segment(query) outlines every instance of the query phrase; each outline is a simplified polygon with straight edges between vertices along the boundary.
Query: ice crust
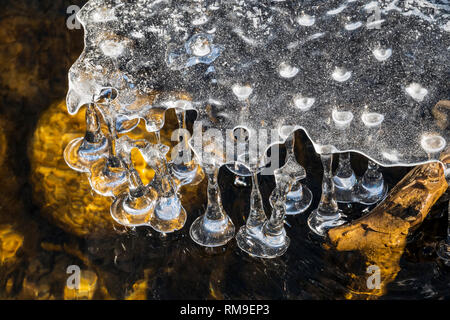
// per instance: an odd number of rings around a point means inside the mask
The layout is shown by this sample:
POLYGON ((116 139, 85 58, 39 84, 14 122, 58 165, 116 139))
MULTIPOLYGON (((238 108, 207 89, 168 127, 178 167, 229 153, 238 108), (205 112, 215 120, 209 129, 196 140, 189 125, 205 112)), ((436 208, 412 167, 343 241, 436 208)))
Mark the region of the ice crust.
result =
POLYGON ((446 123, 438 123, 433 115, 433 108, 438 101, 450 98, 450 6, 448 1, 313 1, 225 0, 221 1, 147 0, 90 0, 77 15, 85 30, 85 49, 69 71, 68 112, 73 115, 84 105, 96 99, 103 88, 112 87, 119 93, 108 111, 111 117, 151 121, 148 110, 182 105, 197 111, 197 119, 205 126, 223 131, 239 127, 246 128, 253 135, 260 129, 277 129, 282 136, 274 142, 282 142, 294 129, 304 129, 319 153, 330 152, 357 151, 384 166, 421 164, 439 158, 435 145, 427 146, 424 142, 450 142, 449 115, 446 123), (180 104, 178 100, 189 100, 189 103, 180 104))

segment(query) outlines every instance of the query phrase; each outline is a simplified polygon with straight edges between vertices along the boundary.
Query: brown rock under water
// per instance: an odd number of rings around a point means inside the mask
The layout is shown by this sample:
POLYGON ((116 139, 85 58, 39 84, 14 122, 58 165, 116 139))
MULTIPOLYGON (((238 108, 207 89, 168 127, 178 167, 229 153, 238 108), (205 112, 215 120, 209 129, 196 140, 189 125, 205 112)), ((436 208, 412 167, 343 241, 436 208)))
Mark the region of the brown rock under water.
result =
MULTIPOLYGON (((421 224, 434 204, 446 190, 448 186, 444 174, 442 166, 438 163, 429 163, 415 168, 410 172, 392 189, 387 198, 367 215, 350 223, 329 230, 328 235, 333 246, 339 251, 358 251, 366 258, 366 265, 359 275, 352 274, 351 293, 347 294, 347 298, 371 298, 385 294, 387 284, 394 280, 400 269, 399 262, 406 245, 407 236, 421 224), (373 265, 379 268, 381 281, 379 289, 368 289, 367 280, 372 274, 365 268, 373 265)), ((445 162, 450 159, 447 154, 442 158, 445 162)))
POLYGON ((443 129, 448 129, 450 124, 450 100, 441 100, 433 107, 432 112, 432 113, 436 120, 439 127, 443 129))

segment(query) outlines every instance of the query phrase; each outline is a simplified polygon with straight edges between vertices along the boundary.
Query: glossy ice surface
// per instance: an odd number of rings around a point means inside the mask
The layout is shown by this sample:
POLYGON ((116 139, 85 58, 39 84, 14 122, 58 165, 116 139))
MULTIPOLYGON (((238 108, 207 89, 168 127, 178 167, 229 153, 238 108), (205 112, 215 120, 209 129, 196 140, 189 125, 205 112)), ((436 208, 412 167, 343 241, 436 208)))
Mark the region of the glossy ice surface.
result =
POLYGON ((317 152, 358 151, 385 166, 422 163, 437 158, 450 139, 448 122, 438 124, 431 111, 438 101, 449 98, 450 50, 450 6, 447 1, 357 1, 279 1, 260 0, 186 1, 142 0, 130 1, 108 0, 90 0, 77 15, 85 29, 85 50, 69 72, 70 89, 67 98, 69 112, 74 115, 82 105, 89 103, 105 87, 115 87, 119 93, 110 111, 114 117, 143 118, 151 128, 152 121, 149 110, 153 108, 169 108, 181 105, 198 112, 197 120, 208 126, 221 130, 243 127, 253 134, 262 128, 279 130, 281 142, 296 128, 303 128, 312 140, 317 152), (189 103, 180 103, 180 93, 185 95, 189 103))

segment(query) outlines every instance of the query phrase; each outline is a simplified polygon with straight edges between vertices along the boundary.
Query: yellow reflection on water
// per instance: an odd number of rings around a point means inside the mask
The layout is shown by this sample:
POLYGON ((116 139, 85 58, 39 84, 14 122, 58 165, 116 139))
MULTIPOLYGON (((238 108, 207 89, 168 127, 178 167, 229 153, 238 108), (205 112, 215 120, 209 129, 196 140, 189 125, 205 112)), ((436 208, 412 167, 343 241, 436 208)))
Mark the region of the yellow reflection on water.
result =
POLYGON ((97 288, 97 282, 98 278, 95 272, 93 272, 88 270, 84 270, 80 272, 80 279, 78 288, 70 288, 66 285, 64 289, 64 300, 90 300, 92 299, 97 288))
MULTIPOLYGON (((101 196, 92 191, 86 174, 77 172, 69 168, 63 158, 63 150, 70 141, 85 134, 85 117, 83 109, 73 117, 67 113, 65 102, 52 105, 41 117, 34 134, 30 149, 30 156, 32 168, 32 182, 35 200, 41 207, 44 214, 54 223, 66 231, 81 236, 88 236, 92 237, 106 235, 114 231, 114 222, 110 215, 111 198, 101 196)), ((143 170, 144 164, 143 160, 137 158, 137 168, 141 170, 145 181, 151 180, 153 174, 149 169, 143 170)), ((140 138, 150 138, 145 130, 141 130, 140 138)))
MULTIPOLYGON (((64 101, 52 105, 42 115, 38 122, 29 150, 32 172, 31 179, 33 187, 33 198, 41 208, 42 213, 58 226, 66 231, 79 236, 100 237, 114 233, 116 228, 120 228, 110 216, 111 198, 100 196, 93 191, 89 183, 87 174, 77 172, 69 168, 63 159, 63 150, 71 140, 85 135, 85 113, 84 109, 74 116, 69 115, 64 101)), ((202 206, 205 201, 205 196, 203 192, 198 192, 198 188, 205 188, 204 183, 194 186, 184 186, 181 192, 183 205, 188 213, 202 206)), ((132 157, 133 162, 144 184, 150 183, 154 176, 154 172, 146 163, 138 150, 132 150, 132 157)), ((166 123, 161 133, 161 143, 172 146, 171 133, 178 126, 174 111, 170 110, 166 114, 166 123)), ((153 143, 157 140, 155 135, 146 131, 145 124, 142 120, 137 127, 126 135, 133 139, 145 139, 153 143)))
POLYGON ((18 251, 22 246, 24 239, 22 235, 13 230, 11 225, 7 225, 3 226, 0 226, 0 265, 13 259, 18 251))

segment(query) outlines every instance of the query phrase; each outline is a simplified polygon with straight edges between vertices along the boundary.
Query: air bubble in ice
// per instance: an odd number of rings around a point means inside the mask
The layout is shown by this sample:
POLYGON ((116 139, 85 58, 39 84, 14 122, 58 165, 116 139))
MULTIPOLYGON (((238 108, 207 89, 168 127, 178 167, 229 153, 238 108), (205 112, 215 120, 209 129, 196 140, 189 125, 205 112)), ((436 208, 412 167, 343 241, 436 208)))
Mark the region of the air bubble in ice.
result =
POLYGON ((325 35, 325 33, 323 32, 319 32, 317 33, 316 33, 308 37, 308 40, 314 40, 319 38, 325 35))
POLYGON ((310 109, 315 102, 315 98, 309 97, 305 97, 300 94, 294 96, 293 100, 295 107, 303 111, 306 111, 310 109))
POLYGON ((343 111, 333 110, 332 113, 332 118, 335 123, 338 127, 345 127, 349 125, 353 119, 354 117, 352 112, 348 111, 343 111))
POLYGON ((118 41, 112 40, 106 40, 101 43, 100 44, 100 49, 102 50, 103 54, 107 56, 112 58, 116 58, 122 54, 125 48, 124 44, 118 41))
POLYGON ((183 110, 187 110, 192 109, 192 103, 190 101, 186 100, 178 100, 173 103, 174 108, 183 110))
POLYGON ((351 31, 355 30, 361 27, 363 24, 362 22, 358 21, 358 22, 346 24, 345 27, 346 30, 351 31))
POLYGON ((233 84, 232 90, 236 97, 240 100, 244 100, 246 99, 252 94, 253 90, 251 86, 249 85, 243 85, 235 84, 234 86, 233 84))
POLYGON ((380 19, 378 20, 372 21, 367 23, 366 26, 367 29, 374 29, 382 27, 380 25, 386 20, 382 19, 380 19))
POLYGON ((298 23, 303 26, 310 26, 314 25, 315 21, 315 17, 307 14, 302 14, 297 20, 298 23))
POLYGON ((347 70, 344 68, 336 67, 332 74, 332 78, 336 81, 340 82, 344 82, 350 79, 352 72, 347 70))
POLYGON ((116 20, 114 9, 99 8, 93 12, 92 17, 92 21, 96 23, 101 23, 116 20))
POLYGON ((363 113, 361 117, 362 120, 365 126, 370 127, 375 127, 379 125, 383 122, 384 118, 384 115, 377 113, 363 113))
POLYGON ((335 15, 341 13, 346 7, 345 3, 344 5, 339 6, 338 8, 327 11, 327 14, 330 15, 335 15))
POLYGON ((384 61, 390 58, 392 54, 392 49, 390 48, 385 49, 381 48, 376 48, 378 49, 373 50, 373 54, 378 61, 384 61))
POLYGON ((424 150, 426 152, 430 154, 439 152, 443 150, 446 145, 446 142, 444 138, 438 135, 428 135, 430 134, 422 136, 421 141, 421 146, 424 150))
POLYGON ((283 62, 283 63, 280 64, 278 71, 279 71, 279 75, 284 78, 291 78, 295 76, 299 71, 300 70, 296 67, 295 67, 283 62))
POLYGON ((412 83, 405 88, 406 92, 415 100, 419 102, 423 101, 425 97, 428 93, 428 90, 417 83, 412 83))
POLYGON ((450 32, 450 21, 448 21, 444 26, 443 28, 446 32, 450 32))
POLYGON ((191 21, 192 25, 197 26, 202 25, 208 22, 208 20, 209 20, 207 16, 203 15, 204 16, 197 17, 193 20, 191 21))
POLYGON ((209 39, 203 36, 200 35, 194 39, 193 40, 190 45, 190 47, 192 54, 196 56, 201 57, 208 55, 211 51, 211 47, 209 41, 209 39))

